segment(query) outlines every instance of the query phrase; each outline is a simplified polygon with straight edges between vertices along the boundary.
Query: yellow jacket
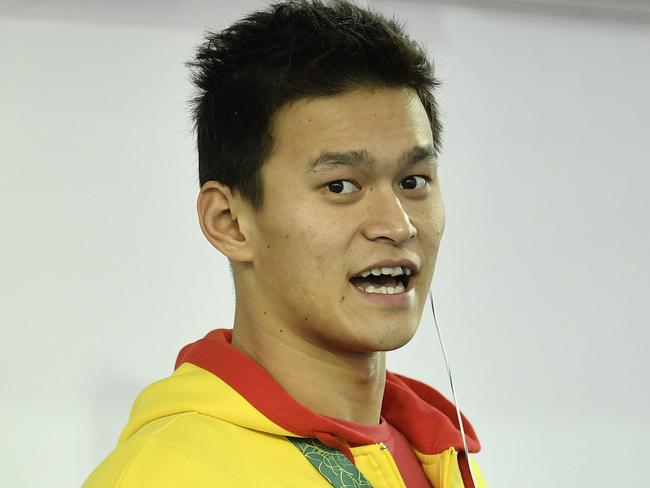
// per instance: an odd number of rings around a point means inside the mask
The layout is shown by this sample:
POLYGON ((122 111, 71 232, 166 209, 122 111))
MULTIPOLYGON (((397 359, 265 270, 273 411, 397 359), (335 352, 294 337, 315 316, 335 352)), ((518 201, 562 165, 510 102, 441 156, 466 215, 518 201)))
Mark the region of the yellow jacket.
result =
MULTIPOLYGON (((136 398, 128 421, 118 440, 116 447, 91 474, 81 488, 135 488, 262 487, 266 488, 303 487, 314 488, 349 487, 396 488, 405 486, 394 460, 386 447, 299 404, 257 363, 230 345, 232 329, 218 329, 180 350, 173 375, 147 386, 136 398)), ((471 488, 471 484, 454 406, 438 392, 424 384, 388 371, 381 415, 407 437, 433 488, 471 488)), ((463 416, 470 452, 477 452, 481 447, 472 427, 463 416)), ((472 467, 480 488, 488 488, 472 458, 472 467)))

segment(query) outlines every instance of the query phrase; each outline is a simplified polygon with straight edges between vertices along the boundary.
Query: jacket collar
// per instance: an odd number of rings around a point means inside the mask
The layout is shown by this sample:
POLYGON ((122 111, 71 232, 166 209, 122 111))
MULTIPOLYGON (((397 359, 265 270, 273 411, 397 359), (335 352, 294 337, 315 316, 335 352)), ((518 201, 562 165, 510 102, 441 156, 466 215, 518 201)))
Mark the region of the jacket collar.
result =
MULTIPOLYGON (((226 383, 273 423, 297 436, 318 438, 324 443, 340 450, 351 458, 349 447, 371 444, 375 442, 361 433, 316 413, 294 400, 270 375, 261 365, 231 345, 232 329, 214 329, 202 338, 183 347, 179 353, 175 365, 175 370, 186 361, 212 373, 226 383)), ((383 417, 405 435, 416 450, 424 454, 437 454, 451 447, 463 451, 463 445, 454 405, 437 391, 421 382, 387 371, 385 388, 381 413, 383 417)), ((470 452, 479 452, 480 444, 472 426, 463 415, 463 423, 470 452)))

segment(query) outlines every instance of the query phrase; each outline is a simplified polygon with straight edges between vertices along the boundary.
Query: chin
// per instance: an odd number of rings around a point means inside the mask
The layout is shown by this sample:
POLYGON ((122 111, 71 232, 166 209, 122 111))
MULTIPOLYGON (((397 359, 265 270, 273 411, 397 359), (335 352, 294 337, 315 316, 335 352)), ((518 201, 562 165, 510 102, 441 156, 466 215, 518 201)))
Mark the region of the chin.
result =
POLYGON ((361 339, 364 343, 361 345, 364 352, 392 351, 400 348, 407 344, 414 337, 417 327, 403 327, 386 330, 376 333, 373 337, 365 338, 366 340, 361 339))

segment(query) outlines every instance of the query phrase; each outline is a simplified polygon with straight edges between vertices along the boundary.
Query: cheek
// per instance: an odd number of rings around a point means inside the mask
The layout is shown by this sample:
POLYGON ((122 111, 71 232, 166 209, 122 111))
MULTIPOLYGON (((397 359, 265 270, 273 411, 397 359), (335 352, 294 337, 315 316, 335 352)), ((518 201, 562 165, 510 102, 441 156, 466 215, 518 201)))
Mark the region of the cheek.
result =
POLYGON ((431 206, 429 208, 430 217, 429 217, 432 224, 437 233, 441 233, 444 229, 445 221, 445 208, 441 193, 440 192, 440 188, 436 184, 434 196, 431 206))
POLYGON ((417 228, 420 239, 424 242, 434 242, 440 239, 444 230, 445 224, 445 211, 441 201, 437 201, 432 204, 429 204, 415 208, 410 212, 412 223, 417 228))
POLYGON ((440 239, 444 231, 445 223, 445 215, 444 208, 436 207, 433 212, 431 216, 431 227, 433 234, 434 239, 440 239))
POLYGON ((338 229, 334 228, 332 224, 316 217, 313 212, 301 212, 293 206, 291 213, 287 214, 279 211, 274 212, 275 218, 268 221, 264 227, 264 237, 260 245, 260 252, 264 255, 263 260, 268 263, 269 267, 274 269, 283 268, 291 271, 287 274, 292 276, 291 281, 293 285, 306 282, 315 283, 326 281, 328 277, 333 275, 332 270, 336 260, 340 260, 344 252, 339 240, 340 234, 338 229), (289 218, 278 218, 279 215, 289 215, 289 218), (319 280, 313 280, 314 275, 319 280))

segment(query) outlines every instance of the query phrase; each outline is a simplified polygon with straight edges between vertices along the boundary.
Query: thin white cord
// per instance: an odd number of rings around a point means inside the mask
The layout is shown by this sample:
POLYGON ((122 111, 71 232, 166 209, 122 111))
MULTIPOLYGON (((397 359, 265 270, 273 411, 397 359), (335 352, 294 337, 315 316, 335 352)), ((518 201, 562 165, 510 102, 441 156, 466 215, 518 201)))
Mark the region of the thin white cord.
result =
POLYGON ((429 295, 434 322, 438 336, 447 370, 451 388, 454 404, 455 406, 461 433, 464 449, 466 455, 470 473, 474 488, 478 488, 472 467, 463 424, 452 375, 440 328, 437 322, 435 314, 435 309, 431 290, 429 288, 429 295))

